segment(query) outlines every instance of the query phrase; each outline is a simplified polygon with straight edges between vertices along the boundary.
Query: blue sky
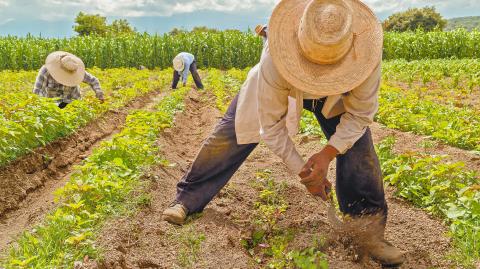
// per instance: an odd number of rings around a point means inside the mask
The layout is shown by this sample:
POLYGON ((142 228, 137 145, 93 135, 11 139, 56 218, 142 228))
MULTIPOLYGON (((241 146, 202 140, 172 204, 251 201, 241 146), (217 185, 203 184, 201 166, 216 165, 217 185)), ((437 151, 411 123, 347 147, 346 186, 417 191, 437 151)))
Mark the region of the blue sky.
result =
MULTIPOLYGON (((29 33, 52 37, 61 37, 74 35, 72 28, 74 16, 80 11, 91 13, 98 13, 108 17, 109 21, 118 18, 127 18, 138 30, 153 33, 164 33, 175 27, 189 28, 202 25, 221 29, 232 28, 244 30, 257 24, 266 22, 274 6, 280 0, 198 0, 194 1, 180 0, 174 1, 168 0, 29 0, 0 0, 0 35, 25 35, 29 33)), ((382 20, 394 12, 406 9, 410 7, 435 6, 446 18, 480 15, 480 0, 364 0, 376 13, 382 20)))

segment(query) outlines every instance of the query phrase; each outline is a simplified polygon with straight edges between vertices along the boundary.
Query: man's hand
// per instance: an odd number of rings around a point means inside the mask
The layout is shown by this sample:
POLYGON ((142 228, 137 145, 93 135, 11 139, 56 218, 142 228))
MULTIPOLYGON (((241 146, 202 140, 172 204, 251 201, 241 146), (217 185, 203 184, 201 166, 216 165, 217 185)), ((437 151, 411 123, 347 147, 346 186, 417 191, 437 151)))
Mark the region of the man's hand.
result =
POLYGON ((328 199, 328 193, 330 192, 332 185, 327 179, 328 169, 331 162, 339 153, 334 147, 330 146, 326 146, 322 151, 316 154, 311 157, 303 168, 299 176, 302 178, 301 181, 307 188, 310 193, 314 195, 319 196, 325 201, 329 200, 328 199))

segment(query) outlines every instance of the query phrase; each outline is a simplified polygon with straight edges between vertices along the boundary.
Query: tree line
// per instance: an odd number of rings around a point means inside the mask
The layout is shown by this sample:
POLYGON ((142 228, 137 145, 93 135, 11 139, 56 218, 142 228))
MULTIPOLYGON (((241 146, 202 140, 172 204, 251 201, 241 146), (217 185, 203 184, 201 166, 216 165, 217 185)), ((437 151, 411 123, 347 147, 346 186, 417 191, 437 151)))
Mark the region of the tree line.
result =
MULTIPOLYGON (((447 20, 432 6, 428 6, 423 8, 411 8, 405 11, 393 14, 386 19, 383 23, 383 27, 385 31, 401 32, 421 30, 428 32, 431 31, 443 31, 447 25, 447 20)), ((96 35, 99 36, 125 35, 137 33, 137 30, 125 19, 119 19, 115 20, 110 24, 107 23, 107 18, 98 14, 87 14, 81 11, 75 19, 74 31, 80 36, 96 35)), ((207 32, 214 33, 219 30, 203 26, 192 28, 192 32, 207 32)), ((174 35, 187 32, 185 29, 174 28, 169 34, 174 35)))

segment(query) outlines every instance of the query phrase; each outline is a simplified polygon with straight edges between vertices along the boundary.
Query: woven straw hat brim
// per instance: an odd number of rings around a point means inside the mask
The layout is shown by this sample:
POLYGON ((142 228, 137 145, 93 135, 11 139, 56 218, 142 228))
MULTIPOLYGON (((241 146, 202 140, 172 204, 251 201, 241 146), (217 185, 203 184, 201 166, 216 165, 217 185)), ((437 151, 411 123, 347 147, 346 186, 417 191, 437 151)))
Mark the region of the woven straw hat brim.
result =
POLYGON ((183 71, 185 67, 185 62, 184 64, 183 58, 179 57, 175 57, 173 61, 173 65, 174 71, 175 69, 178 73, 179 72, 183 71))
POLYGON ((72 87, 78 86, 83 82, 85 75, 85 66, 82 60, 74 55, 70 53, 61 51, 57 51, 52 53, 47 57, 45 66, 53 78, 59 83, 65 86, 72 87), (75 59, 75 60, 79 65, 78 69, 74 72, 70 72, 62 68, 61 62, 62 56, 64 56, 67 55, 75 59))
POLYGON ((322 65, 311 62, 303 56, 297 34, 299 26, 304 11, 310 0, 282 0, 274 9, 269 25, 269 47, 271 56, 275 66, 281 75, 293 86, 298 89, 311 94, 327 96, 340 94, 348 92, 360 86, 372 73, 381 62, 383 46, 383 30, 380 23, 372 11, 364 4, 357 0, 347 0, 353 9, 353 32, 355 33, 354 44, 345 57, 337 63, 329 65, 322 65))

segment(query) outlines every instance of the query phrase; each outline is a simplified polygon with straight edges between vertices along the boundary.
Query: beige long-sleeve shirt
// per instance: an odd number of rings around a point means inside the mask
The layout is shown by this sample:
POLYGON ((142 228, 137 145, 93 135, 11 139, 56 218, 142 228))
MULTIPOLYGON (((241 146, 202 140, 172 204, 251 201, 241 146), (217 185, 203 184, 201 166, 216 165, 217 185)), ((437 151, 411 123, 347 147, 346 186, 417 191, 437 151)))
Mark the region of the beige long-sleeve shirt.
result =
MULTIPOLYGON (((313 96, 293 87, 279 74, 272 61, 267 43, 264 49, 260 63, 250 71, 240 91, 235 124, 238 144, 258 143, 262 140, 272 151, 282 159, 292 172, 299 174, 305 163, 302 157, 297 150, 291 136, 297 133, 304 99, 318 99, 326 96, 313 96)), ((378 94, 381 76, 380 58, 379 65, 369 78, 361 85, 346 94, 328 96, 321 113, 328 119, 340 115, 341 119, 335 133, 327 143, 343 154, 348 150, 363 136, 367 127, 373 123, 374 117, 378 109, 378 94)))

